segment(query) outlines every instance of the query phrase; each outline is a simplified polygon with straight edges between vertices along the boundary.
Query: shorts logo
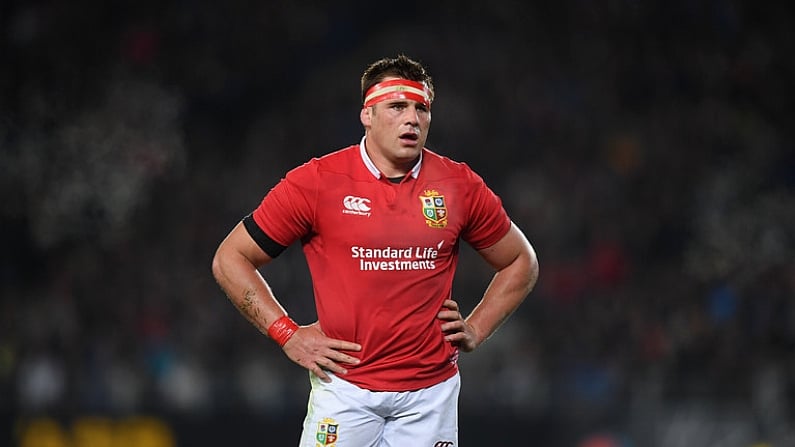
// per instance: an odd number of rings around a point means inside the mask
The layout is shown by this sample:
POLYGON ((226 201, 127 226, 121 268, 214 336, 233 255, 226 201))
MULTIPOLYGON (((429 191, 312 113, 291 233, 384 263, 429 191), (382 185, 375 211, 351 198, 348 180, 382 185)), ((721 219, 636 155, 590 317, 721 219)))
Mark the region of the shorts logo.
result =
POLYGON ((316 433, 316 447, 334 447, 338 439, 338 430, 339 424, 333 419, 329 418, 325 418, 318 423, 318 429, 316 433))
POLYGON ((349 195, 344 197, 343 202, 343 206, 344 208, 342 212, 346 214, 360 215, 369 217, 371 214, 370 199, 349 195))
POLYGON ((434 444, 434 447, 450 447, 454 445, 454 442, 450 441, 439 441, 434 444))
POLYGON ((422 212, 428 226, 432 228, 444 228, 447 224, 447 215, 448 215, 444 196, 433 190, 426 190, 419 198, 422 204, 422 212))

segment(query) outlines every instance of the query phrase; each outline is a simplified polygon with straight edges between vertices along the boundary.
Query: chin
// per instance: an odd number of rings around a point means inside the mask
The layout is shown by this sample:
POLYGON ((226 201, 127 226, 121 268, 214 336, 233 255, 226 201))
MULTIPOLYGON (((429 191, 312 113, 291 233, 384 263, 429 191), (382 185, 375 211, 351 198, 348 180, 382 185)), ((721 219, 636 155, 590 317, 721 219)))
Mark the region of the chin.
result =
POLYGON ((416 145, 418 146, 401 146, 397 153, 401 158, 410 159, 416 158, 422 150, 422 146, 416 145))

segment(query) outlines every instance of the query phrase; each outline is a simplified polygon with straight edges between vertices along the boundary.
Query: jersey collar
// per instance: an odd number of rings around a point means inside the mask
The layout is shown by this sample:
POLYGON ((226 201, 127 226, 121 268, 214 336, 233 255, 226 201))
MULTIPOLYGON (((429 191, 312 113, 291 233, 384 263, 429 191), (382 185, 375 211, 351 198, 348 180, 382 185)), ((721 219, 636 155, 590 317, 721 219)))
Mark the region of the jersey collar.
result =
MULTIPOLYGON (((366 137, 362 137, 360 144, 360 154, 363 161, 365 165, 371 173, 377 179, 381 178, 382 174, 370 158, 366 151, 365 146, 365 141, 366 137)), ((422 162, 422 152, 421 150, 419 159, 410 172, 410 174, 415 180, 418 176, 422 162)))

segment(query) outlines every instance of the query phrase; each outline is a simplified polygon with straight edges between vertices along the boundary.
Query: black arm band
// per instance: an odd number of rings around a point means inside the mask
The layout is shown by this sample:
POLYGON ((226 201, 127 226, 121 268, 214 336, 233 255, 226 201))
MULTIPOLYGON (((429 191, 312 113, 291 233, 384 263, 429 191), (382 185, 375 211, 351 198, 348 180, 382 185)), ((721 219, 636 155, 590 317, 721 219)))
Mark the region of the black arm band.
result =
POLYGON ((249 234, 258 245, 266 254, 272 258, 275 258, 281 254, 287 247, 280 244, 275 241, 262 230, 255 221, 252 214, 248 214, 243 220, 244 225, 249 234))

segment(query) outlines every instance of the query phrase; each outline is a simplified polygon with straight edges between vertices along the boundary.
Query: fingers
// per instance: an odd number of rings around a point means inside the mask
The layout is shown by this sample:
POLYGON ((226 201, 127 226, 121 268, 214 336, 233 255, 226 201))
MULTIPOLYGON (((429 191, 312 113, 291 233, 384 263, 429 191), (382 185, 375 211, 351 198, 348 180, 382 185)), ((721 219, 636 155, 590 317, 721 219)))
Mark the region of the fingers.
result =
POLYGON ((348 370, 340 364, 357 364, 361 361, 359 359, 336 351, 330 350, 326 355, 320 357, 314 361, 310 361, 308 365, 302 365, 311 371, 323 381, 328 383, 332 380, 326 372, 331 372, 339 375, 343 375, 347 374, 348 370))
POLYGON ((456 343, 459 342, 467 341, 468 339, 468 334, 464 332, 454 332, 456 333, 449 334, 444 337, 445 341, 456 343))
POLYGON ((455 301, 451 299, 446 299, 442 304, 442 306, 449 309, 454 311, 458 311, 459 310, 458 303, 455 301))
POLYGON ((442 302, 442 309, 438 312, 437 317, 444 322, 440 326, 441 330, 444 334, 445 341, 449 342, 458 347, 465 352, 469 352, 475 349, 476 345, 476 335, 473 328, 466 322, 459 309, 458 303, 453 300, 449 299, 442 302))
POLYGON ((344 353, 334 350, 328 350, 323 357, 333 362, 352 365, 360 364, 360 359, 344 353))
POLYGON ((437 314, 437 318, 447 321, 451 321, 462 320, 463 318, 459 311, 458 303, 456 301, 448 299, 442 303, 443 309, 437 314))
POLYGON ((451 343, 460 349, 465 352, 471 352, 477 346, 476 335, 473 328, 462 319, 457 319, 457 320, 444 323, 441 325, 441 329, 444 335, 444 340, 451 343))
MULTIPOLYGON (((360 344, 334 339, 329 339, 328 348, 323 354, 326 359, 345 364, 355 365, 360 363, 360 359, 341 351, 350 351, 357 352, 361 351, 361 346, 360 344)), ((332 369, 333 372, 339 372, 337 371, 332 369)))
POLYGON ((467 327, 462 315, 459 310, 458 303, 452 299, 447 299, 442 304, 443 309, 438 312, 437 318, 446 322, 441 325, 441 330, 446 333, 466 332, 467 327))
POLYGON ((437 318, 438 318, 445 321, 454 321, 461 320, 463 319, 461 314, 457 311, 441 311, 437 314, 437 318))
POLYGON ((361 351, 361 345, 356 343, 326 337, 319 329, 317 324, 301 327, 296 334, 285 344, 283 348, 288 357, 296 363, 315 374, 319 379, 325 382, 330 382, 329 372, 342 375, 347 374, 347 369, 342 365, 357 365, 361 360, 343 351, 356 352, 361 351))
POLYGON ((446 322, 441 325, 441 330, 444 332, 458 332, 466 330, 466 325, 464 321, 460 319, 455 320, 446 322))
POLYGON ((361 345, 356 343, 335 339, 329 339, 328 345, 331 349, 346 351, 354 351, 356 352, 361 351, 361 345))
POLYGON ((337 363, 328 358, 322 358, 317 361, 317 366, 324 371, 329 371, 341 375, 347 374, 347 369, 343 367, 337 363))
POLYGON ((330 383, 331 382, 331 378, 329 376, 323 369, 316 365, 306 368, 309 370, 314 374, 322 381, 326 383, 330 383))
POLYGON ((328 338, 322 330, 319 321, 313 323, 304 327, 313 330, 322 337, 319 338, 323 340, 329 346, 327 347, 337 350, 350 351, 354 351, 356 352, 361 351, 361 346, 360 344, 343 340, 337 339, 328 338))

